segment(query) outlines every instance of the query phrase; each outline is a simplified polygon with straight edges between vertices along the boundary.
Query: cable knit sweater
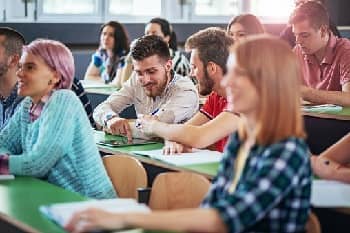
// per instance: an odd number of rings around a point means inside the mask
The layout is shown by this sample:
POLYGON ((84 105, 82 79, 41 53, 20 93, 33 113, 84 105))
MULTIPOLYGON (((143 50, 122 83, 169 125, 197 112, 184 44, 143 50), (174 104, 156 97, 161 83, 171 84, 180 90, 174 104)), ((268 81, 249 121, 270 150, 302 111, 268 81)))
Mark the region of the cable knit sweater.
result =
POLYGON ((69 90, 57 90, 52 95, 46 104, 39 118, 33 122, 30 121, 29 111, 33 100, 28 97, 23 100, 19 109, 0 133, 0 154, 5 153, 9 154, 9 170, 11 174, 29 176, 45 179, 49 182, 69 190, 74 191, 91 198, 112 198, 117 196, 105 170, 97 148, 95 144, 91 127, 83 107, 81 103, 74 93, 69 90))

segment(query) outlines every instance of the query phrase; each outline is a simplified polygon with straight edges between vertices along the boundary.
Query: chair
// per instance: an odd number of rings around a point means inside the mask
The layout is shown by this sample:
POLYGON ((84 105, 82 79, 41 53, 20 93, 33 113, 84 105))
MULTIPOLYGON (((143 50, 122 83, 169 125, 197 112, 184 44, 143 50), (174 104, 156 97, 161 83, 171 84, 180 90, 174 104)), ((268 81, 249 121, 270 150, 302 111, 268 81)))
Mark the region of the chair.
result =
POLYGON ((308 220, 306 224, 306 233, 321 233, 321 229, 319 221, 317 217, 314 213, 310 212, 310 214, 308 220))
POLYGON ((103 157, 103 162, 106 170, 110 178, 117 193, 119 198, 131 198, 138 199, 137 188, 147 187, 147 177, 146 172, 144 168, 140 162, 136 159, 127 155, 107 155, 103 157))
POLYGON ((155 178, 150 195, 149 207, 154 210, 167 210, 183 208, 194 208, 199 206, 204 197, 208 191, 210 186, 210 182, 204 177, 198 174, 186 172, 169 172, 160 174, 155 178))

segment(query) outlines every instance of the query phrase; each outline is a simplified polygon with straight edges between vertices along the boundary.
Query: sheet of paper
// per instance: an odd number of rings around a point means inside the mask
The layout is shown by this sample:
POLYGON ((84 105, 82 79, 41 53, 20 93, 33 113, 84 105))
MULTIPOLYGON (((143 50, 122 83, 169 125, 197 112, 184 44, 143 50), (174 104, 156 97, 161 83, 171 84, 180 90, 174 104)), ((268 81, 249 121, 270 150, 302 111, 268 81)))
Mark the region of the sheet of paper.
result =
POLYGON ((11 174, 1 174, 0 177, 0 181, 3 180, 11 180, 15 179, 15 176, 11 174))
POLYGON ((350 207, 350 184, 341 183, 336 181, 322 180, 314 180, 312 184, 312 189, 311 202, 313 206, 318 207, 350 207))
POLYGON ((180 166, 196 164, 210 163, 215 162, 219 162, 222 158, 222 153, 218 152, 219 151, 203 150, 195 150, 194 152, 190 153, 184 153, 172 155, 163 155, 162 150, 163 149, 158 149, 160 150, 138 151, 133 151, 134 154, 144 155, 156 159, 163 161, 167 163, 180 166))
POLYGON ((58 224, 62 226, 66 225, 66 224, 74 213, 91 207, 104 209, 104 210, 115 213, 126 212, 149 212, 150 210, 146 205, 137 203, 134 199, 126 199, 119 198, 115 199, 98 200, 78 202, 64 203, 54 204, 40 207, 40 211, 58 224))
POLYGON ((112 87, 112 86, 101 82, 88 80, 80 80, 80 81, 84 88, 105 88, 112 87))

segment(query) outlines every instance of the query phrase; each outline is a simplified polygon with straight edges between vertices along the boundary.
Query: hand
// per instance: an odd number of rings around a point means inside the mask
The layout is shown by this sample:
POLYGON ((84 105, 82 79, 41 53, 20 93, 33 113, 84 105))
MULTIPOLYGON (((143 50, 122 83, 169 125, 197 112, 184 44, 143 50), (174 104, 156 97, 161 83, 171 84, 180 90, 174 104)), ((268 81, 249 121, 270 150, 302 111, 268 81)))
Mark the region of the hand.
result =
POLYGON ((144 115, 140 114, 139 113, 138 118, 136 121, 136 127, 141 130, 141 132, 145 134, 150 136, 154 134, 154 125, 157 124, 158 120, 158 117, 156 116, 148 115, 144 115))
POLYGON ((337 171, 340 167, 343 167, 340 164, 326 157, 318 156, 311 156, 311 163, 312 169, 315 174, 321 178, 326 179, 334 179, 337 171))
POLYGON ((123 220, 122 215, 117 214, 113 214, 109 212, 104 211, 100 209, 91 208, 86 210, 81 211, 74 214, 64 228, 69 232, 75 232, 73 233, 83 232, 87 232, 99 230, 103 229, 110 230, 125 228, 127 226, 123 220))
POLYGON ((184 153, 193 152, 191 147, 188 147, 179 143, 171 141, 167 141, 166 139, 165 144, 165 146, 163 148, 163 153, 164 155, 168 155, 184 153))
POLYGON ((115 135, 122 135, 127 137, 129 142, 133 141, 132 140, 132 133, 131 128, 127 119, 116 117, 113 118, 107 121, 107 125, 104 129, 105 132, 115 135))

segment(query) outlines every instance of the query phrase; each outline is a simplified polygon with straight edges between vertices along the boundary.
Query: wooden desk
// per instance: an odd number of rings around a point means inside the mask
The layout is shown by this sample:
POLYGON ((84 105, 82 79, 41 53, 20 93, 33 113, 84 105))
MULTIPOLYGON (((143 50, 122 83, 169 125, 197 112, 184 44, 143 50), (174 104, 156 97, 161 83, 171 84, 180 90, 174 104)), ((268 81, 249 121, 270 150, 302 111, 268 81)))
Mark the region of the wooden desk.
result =
MULTIPOLYGON (((111 147, 107 146, 97 145, 100 151, 106 154, 127 154, 133 157, 146 164, 162 168, 166 170, 179 171, 188 171, 197 173, 202 175, 210 179, 212 179, 216 174, 218 170, 219 163, 210 163, 200 164, 181 166, 177 166, 166 163, 162 161, 153 159, 145 156, 132 154, 131 152, 137 150, 148 150, 161 149, 164 145, 161 143, 155 143, 157 144, 141 145, 132 146, 116 147, 111 147)), ((110 140, 119 136, 106 135, 101 131, 95 131, 94 135, 95 137, 95 142, 103 140, 110 140)))

